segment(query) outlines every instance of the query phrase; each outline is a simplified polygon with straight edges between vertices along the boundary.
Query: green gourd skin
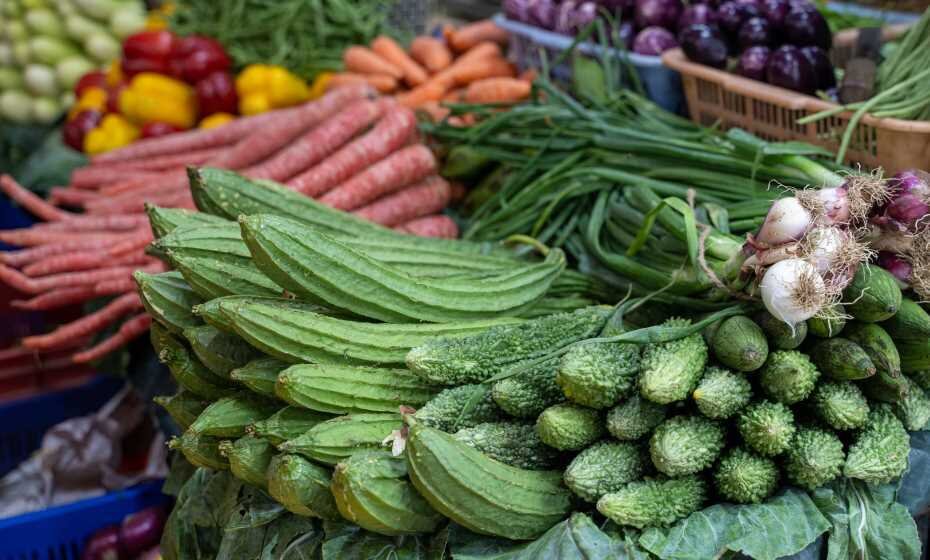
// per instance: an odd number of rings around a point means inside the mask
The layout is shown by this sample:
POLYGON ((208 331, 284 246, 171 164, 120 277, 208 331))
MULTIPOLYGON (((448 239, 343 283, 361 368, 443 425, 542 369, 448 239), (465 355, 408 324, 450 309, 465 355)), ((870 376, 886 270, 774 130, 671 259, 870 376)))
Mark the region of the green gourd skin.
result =
POLYGON ((724 429, 715 422, 702 416, 676 416, 667 420, 657 427, 650 439, 650 456, 655 467, 664 474, 674 477, 696 473, 710 466, 716 459, 724 445, 724 429))
POLYGON ((759 383, 767 395, 777 401, 790 405, 801 401, 808 397, 815 387, 821 373, 805 354, 795 351, 776 351, 771 353, 759 376, 759 383))
POLYGON ((422 407, 415 414, 416 419, 422 423, 445 432, 453 433, 459 430, 473 427, 479 424, 499 420, 504 416, 501 410, 491 398, 491 394, 486 385, 472 384, 444 389, 422 407), (467 411, 464 408, 472 403, 467 411))
POLYGON ((539 358, 575 342, 597 336, 606 323, 611 308, 593 307, 531 320, 517 325, 501 325, 471 336, 455 338, 437 338, 415 347, 406 356, 407 367, 431 382, 452 385, 483 381, 522 361, 539 358))
POLYGON ((206 300, 233 295, 261 297, 277 297, 285 293, 283 289, 268 278, 249 261, 242 262, 238 259, 222 260, 210 257, 187 256, 180 252, 171 251, 166 255, 174 268, 179 271, 194 291, 206 300))
POLYGON ((738 503, 758 503, 775 492, 779 478, 778 466, 772 460, 752 453, 742 448, 735 448, 722 457, 714 470, 714 478, 717 490, 724 499, 738 503))
MULTIPOLYGON (((640 391, 643 397, 658 404, 666 404, 686 399, 695 388, 704 370, 708 356, 708 347, 699 333, 684 338, 668 342, 649 344, 644 349, 641 362, 641 372, 639 380, 640 391)), ((680 327, 691 325, 691 320, 671 319, 662 324, 665 326, 680 327)))
POLYGON ((819 338, 829 338, 840 335, 844 329, 847 321, 844 315, 845 311, 841 309, 828 318, 818 317, 814 317, 807 320, 808 332, 813 336, 819 338))
POLYGON ((748 372, 757 370, 764 364, 769 350, 765 334, 757 324, 747 317, 743 316, 735 316, 723 321, 714 334, 712 348, 714 355, 721 364, 738 371, 748 372))
POLYGON ((621 441, 632 441, 640 439, 652 432, 656 427, 664 421, 667 410, 666 406, 657 404, 636 395, 618 405, 609 411, 606 417, 606 426, 611 435, 621 441))
POLYGON ((769 401, 762 401, 750 405, 739 414, 737 425, 740 435, 745 443, 754 451, 764 456, 770 457, 781 454, 788 449, 797 430, 792 411, 782 403, 776 403, 769 401))
POLYGON ((597 506, 598 511, 619 525, 639 528, 668 526, 700 509, 707 497, 706 483, 697 476, 692 476, 662 480, 654 480, 648 479, 630 483, 619 491, 607 494, 598 501, 597 506))
POLYGON ((205 400, 187 390, 181 389, 177 394, 169 396, 158 396, 153 398, 154 402, 166 410, 175 423, 183 430, 187 430, 188 428, 204 410, 209 403, 205 400))
POLYGON ((277 455, 270 461, 267 472, 267 486, 269 494, 291 512, 301 516, 317 517, 329 520, 335 520, 340 518, 331 489, 332 474, 330 470, 315 464, 302 457, 285 453, 277 455))
POLYGON ((276 398, 275 385, 279 374, 290 365, 274 358, 259 358, 249 362, 243 366, 230 371, 230 378, 240 383, 253 392, 261 396, 269 398, 276 398))
POLYGON ((537 418, 536 429, 541 441, 545 444, 553 448, 564 451, 574 451, 582 449, 597 441, 603 434, 605 429, 602 415, 599 411, 570 403, 563 403, 548 408, 537 418))
POLYGON ((155 239, 159 239, 170 233, 177 228, 204 225, 220 224, 228 221, 223 218, 217 217, 210 214, 175 208, 165 208, 146 203, 145 210, 155 239))
POLYGON ((789 480, 794 484, 808 490, 812 490, 827 483, 840 475, 845 461, 842 442, 834 433, 816 428, 800 428, 796 434, 792 444, 786 454, 786 473, 789 480))
POLYGON ((506 414, 519 418, 535 418, 547 407, 566 401, 565 396, 555 380, 559 359, 553 358, 532 366, 529 370, 500 380, 494 383, 491 393, 494 401, 506 414))
POLYGON ((858 267, 855 275, 843 293, 843 301, 850 302, 846 304, 846 311, 856 319, 863 322, 877 322, 886 320, 895 315, 901 305, 902 294, 896 279, 887 271, 877 265, 863 264, 858 267))
POLYGON ((498 461, 515 467, 532 470, 547 470, 555 467, 560 455, 557 451, 545 445, 540 439, 533 424, 509 421, 482 423, 470 428, 464 428, 454 433, 454 437, 476 449, 483 454, 498 461))
POLYGON ((427 384, 419 377, 404 369, 388 369, 360 366, 342 366, 325 364, 303 364, 289 367, 278 375, 275 391, 276 395, 290 404, 328 413, 343 414, 358 412, 394 412, 401 406, 419 407, 427 402, 440 391, 440 387, 427 384))
POLYGON ((193 433, 188 430, 180 436, 171 439, 168 443, 170 449, 179 450, 189 462, 195 466, 217 470, 229 470, 229 462, 220 452, 219 446, 222 441, 222 438, 193 433))
POLYGON ((862 480, 870 484, 883 484, 899 478, 906 470, 910 448, 910 438, 904 426, 893 413, 889 405, 878 404, 871 410, 866 427, 860 431, 848 449, 845 464, 843 468, 843 476, 862 480))
POLYGON ((903 424, 906 429, 910 431, 918 431, 926 429, 930 420, 930 395, 912 380, 904 378, 906 391, 904 396, 894 403, 892 407, 895 414, 903 424))
POLYGON ((844 335, 851 340, 859 345, 867 354, 876 368, 876 374, 863 382, 863 390, 873 399, 885 402, 897 402, 906 396, 907 390, 906 380, 901 372, 901 362, 899 353, 891 336, 879 324, 854 322, 847 326, 844 335))
POLYGON ((215 374, 198 361, 179 339, 170 334, 167 330, 153 323, 150 328, 150 336, 160 362, 167 366, 178 385, 190 392, 207 400, 214 400, 234 393, 235 389, 229 381, 215 374))
POLYGON ((207 407, 190 426, 189 431, 193 433, 211 436, 231 438, 240 437, 246 433, 246 428, 253 423, 267 418, 276 412, 280 408, 279 404, 249 395, 239 395, 219 399, 207 407))
POLYGON ((318 424, 331 419, 331 415, 291 406, 286 406, 267 418, 249 425, 246 429, 247 433, 266 439, 276 446, 302 435, 318 424))
POLYGON ((692 395, 694 401, 698 409, 703 415, 713 419, 724 419, 732 416, 747 404, 752 396, 752 390, 750 382, 743 376, 725 369, 711 366, 705 369, 704 375, 692 395))
POLYGON ((279 446, 280 451, 299 454, 320 463, 334 465, 358 451, 383 449, 386 438, 401 427, 401 420, 399 414, 375 413, 367 413, 341 416, 319 423, 298 437, 287 441, 279 446))
POLYGON ((419 492, 437 511, 463 526, 478 533, 518 540, 528 540, 536 538, 568 515, 572 506, 571 493, 562 484, 561 473, 557 471, 530 471, 509 466, 489 458, 450 435, 417 422, 412 416, 404 416, 409 428, 406 449, 408 470, 411 481, 419 492))
POLYGON ((759 313, 755 318, 755 322, 762 328, 772 348, 779 350, 793 350, 800 346, 804 341, 808 333, 808 325, 805 321, 792 327, 767 312, 759 313))
POLYGON ((395 457, 388 451, 358 452, 335 466, 332 481, 332 490, 338 510, 344 519, 372 532, 389 536, 432 533, 444 519, 417 491, 407 477, 407 464, 404 457, 395 457))
POLYGON ((208 325, 185 329, 184 335, 198 359, 207 367, 218 375, 228 379, 231 371, 245 365, 250 361, 260 357, 260 353, 235 334, 226 333, 208 325))
POLYGON ((634 390, 639 369, 640 357, 640 350, 637 345, 618 343, 589 343, 573 345, 562 357, 556 379, 568 400, 584 406, 601 409, 613 406, 622 398, 627 397, 634 390))
POLYGON ((268 441, 264 439, 247 435, 234 441, 224 441, 219 444, 219 452, 229 461, 229 467, 234 476, 255 487, 267 489, 267 472, 269 464, 276 453, 274 446, 268 441))
POLYGON ((903 298, 896 314, 880 324, 895 341, 927 340, 930 336, 930 315, 919 304, 908 298, 903 298))
POLYGON ((912 374, 924 371, 930 369, 930 338, 926 338, 921 340, 895 340, 895 344, 901 360, 901 368, 904 373, 912 374))
POLYGON ((256 265, 277 283, 292 293, 320 300, 358 315, 387 322, 425 321, 430 322, 453 322, 516 315, 539 300, 565 267, 565 255, 558 249, 550 250, 545 260, 539 263, 518 264, 508 270, 478 278, 417 278, 396 267, 382 263, 359 251, 321 232, 278 216, 256 215, 240 218, 243 239, 251 252, 256 265))
POLYGON ((265 301, 244 297, 223 299, 220 305, 221 311, 235 327, 238 334, 253 346, 269 355, 290 363, 321 363, 343 365, 376 365, 384 367, 403 365, 409 350, 437 337, 460 337, 484 331, 494 326, 522 322, 517 319, 494 319, 460 323, 438 324, 425 323, 407 324, 371 323, 347 320, 327 316, 293 306, 273 305, 265 301))
POLYGON ((585 449, 576 456, 565 470, 563 478, 565 483, 576 495, 589 502, 595 503, 605 494, 617 491, 630 482, 641 479, 648 467, 648 461, 640 446, 627 442, 601 441, 585 449))
POLYGON ((147 274, 141 271, 136 271, 133 276, 138 288, 142 303, 148 313, 171 333, 181 335, 185 328, 199 326, 203 322, 191 312, 192 307, 201 303, 202 299, 196 295, 180 274, 176 272, 166 272, 158 274, 147 274))
POLYGON ((839 381, 864 379, 876 374, 876 367, 865 351, 859 345, 844 337, 835 337, 819 341, 810 351, 811 359, 819 371, 826 376, 839 381))
POLYGON ((869 405, 865 396, 857 385, 851 382, 840 382, 829 381, 819 383, 811 398, 815 412, 821 420, 835 430, 847 430, 860 428, 865 425, 869 412, 869 405))

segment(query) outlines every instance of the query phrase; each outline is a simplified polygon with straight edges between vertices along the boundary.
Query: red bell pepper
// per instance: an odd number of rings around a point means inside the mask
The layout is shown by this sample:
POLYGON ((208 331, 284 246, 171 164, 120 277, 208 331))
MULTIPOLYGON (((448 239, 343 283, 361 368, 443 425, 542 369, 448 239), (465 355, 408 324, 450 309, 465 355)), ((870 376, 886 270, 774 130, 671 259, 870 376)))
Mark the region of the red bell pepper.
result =
POLYGON ((213 39, 202 36, 194 35, 180 38, 175 44, 171 57, 171 72, 174 77, 181 79, 191 84, 195 84, 215 72, 228 70, 231 66, 231 60, 220 43, 213 39))
POLYGON ((238 98, 234 81, 230 73, 223 71, 219 71, 211 74, 198 82, 195 86, 199 110, 201 118, 215 113, 224 112, 233 114, 237 112, 238 98))
POLYGON ((137 33, 127 37, 123 43, 123 53, 122 68, 127 77, 131 77, 140 72, 153 72, 165 74, 169 73, 170 67, 171 54, 178 38, 168 30, 151 30, 137 33))
POLYGON ((75 97, 80 98, 85 90, 91 87, 98 87, 103 89, 107 89, 107 77, 106 72, 98 70, 86 73, 82 76, 75 85, 74 89, 75 97))
POLYGON ((121 92, 129 86, 124 82, 112 87, 106 88, 107 94, 107 98, 106 109, 108 113, 120 113, 119 100, 121 92))
POLYGON ((162 122, 152 122, 144 125, 141 130, 141 138, 146 138, 162 136, 181 131, 182 129, 170 124, 162 122))
POLYGON ((84 138, 88 132, 98 126, 102 119, 102 115, 99 111, 91 110, 83 110, 65 123, 62 130, 63 138, 64 143, 72 148, 79 151, 83 151, 83 146, 84 138))

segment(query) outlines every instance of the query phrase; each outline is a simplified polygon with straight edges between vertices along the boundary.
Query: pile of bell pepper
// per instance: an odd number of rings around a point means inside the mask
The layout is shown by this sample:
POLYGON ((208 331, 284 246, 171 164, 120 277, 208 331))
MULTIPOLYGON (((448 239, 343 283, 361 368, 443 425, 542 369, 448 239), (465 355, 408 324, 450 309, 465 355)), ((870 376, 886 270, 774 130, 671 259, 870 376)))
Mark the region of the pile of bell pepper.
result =
POLYGON ((228 122, 240 114, 254 114, 303 102, 311 95, 306 83, 282 67, 262 65, 247 66, 236 78, 232 72, 232 62, 222 45, 213 39, 201 36, 180 37, 166 29, 150 29, 127 37, 122 46, 122 58, 107 69, 86 74, 75 86, 76 102, 70 111, 62 134, 67 145, 91 155, 121 147, 138 139, 164 135, 196 127, 207 128, 228 122))

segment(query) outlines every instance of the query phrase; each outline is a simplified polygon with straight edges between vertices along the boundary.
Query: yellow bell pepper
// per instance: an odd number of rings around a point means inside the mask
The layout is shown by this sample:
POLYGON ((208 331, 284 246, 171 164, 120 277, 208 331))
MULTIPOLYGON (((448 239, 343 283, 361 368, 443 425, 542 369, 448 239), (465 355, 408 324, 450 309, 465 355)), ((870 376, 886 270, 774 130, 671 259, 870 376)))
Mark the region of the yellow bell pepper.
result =
POLYGON ((114 87, 123 82, 125 77, 122 71, 121 63, 119 59, 118 59, 111 62, 107 67, 106 71, 107 83, 109 87, 114 87))
POLYGON ((108 94, 104 89, 97 87, 90 87, 85 89, 80 98, 73 104, 68 113, 68 119, 72 118, 81 112, 87 110, 94 110, 104 114, 106 107, 108 94))
POLYGON ((281 66, 254 64, 246 67, 236 78, 236 87, 240 102, 240 114, 251 115, 274 109, 292 106, 304 102, 310 98, 310 90, 304 81, 281 66))
POLYGON ((150 11, 146 19, 145 30, 159 30, 166 29, 168 25, 168 17, 175 11, 175 4, 172 2, 166 2, 156 9, 150 11))
POLYGON ((121 92, 119 100, 120 112, 136 124, 142 125, 151 122, 163 122, 184 129, 191 128, 196 122, 197 113, 195 92, 189 86, 178 80, 159 74, 146 72, 138 74, 133 78, 128 87, 121 92))
POLYGON ((323 72, 318 74, 310 88, 309 95, 309 99, 313 100, 322 97, 325 93, 333 75, 333 72, 323 72))
POLYGON ((130 144, 140 136, 140 129, 120 115, 111 113, 105 116, 97 127, 89 131, 86 135, 83 142, 83 150, 86 154, 93 155, 112 150, 130 144))
POLYGON ((215 113, 206 117, 200 121, 199 128, 204 129, 214 128, 230 122, 236 118, 236 116, 228 113, 224 113, 215 113))

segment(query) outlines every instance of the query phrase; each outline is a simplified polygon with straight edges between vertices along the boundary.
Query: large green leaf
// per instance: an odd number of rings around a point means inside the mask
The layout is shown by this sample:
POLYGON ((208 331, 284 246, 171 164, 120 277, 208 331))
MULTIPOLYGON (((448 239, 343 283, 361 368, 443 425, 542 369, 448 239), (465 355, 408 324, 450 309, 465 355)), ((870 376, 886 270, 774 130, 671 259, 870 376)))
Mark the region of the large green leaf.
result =
POLYGON ((322 560, 354 560, 358 559, 375 560, 442 560, 441 551, 437 557, 431 550, 428 539, 413 536, 401 537, 387 537, 370 532, 352 524, 332 522, 325 522, 326 539, 322 546, 322 560))
POLYGON ((930 511, 930 463, 930 431, 919 431, 910 433, 911 449, 909 453, 908 469, 902 478, 897 494, 897 501, 907 507, 911 515, 916 516, 922 515, 930 511))
POLYGON ((662 529, 654 528, 646 530, 640 538, 640 545, 664 560, 680 560, 711 559, 723 557, 728 552, 740 552, 756 560, 774 560, 800 552, 813 542, 830 527, 828 521, 820 512, 807 494, 795 489, 789 489, 783 493, 761 504, 745 505, 718 504, 695 513, 669 528, 662 529))
POLYGON ((859 560, 880 560, 893 558, 897 560, 920 560, 921 546, 914 521, 906 507, 895 501, 896 487, 892 485, 871 486, 859 481, 844 479, 813 491, 813 499, 820 511, 830 520, 832 527, 829 534, 827 560, 845 560, 851 558, 859 560))

